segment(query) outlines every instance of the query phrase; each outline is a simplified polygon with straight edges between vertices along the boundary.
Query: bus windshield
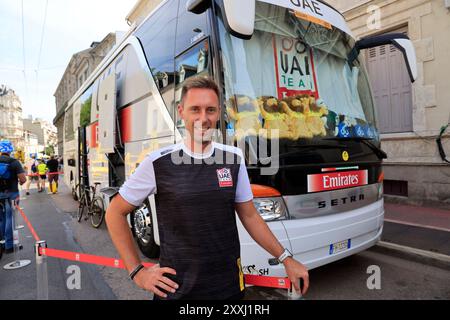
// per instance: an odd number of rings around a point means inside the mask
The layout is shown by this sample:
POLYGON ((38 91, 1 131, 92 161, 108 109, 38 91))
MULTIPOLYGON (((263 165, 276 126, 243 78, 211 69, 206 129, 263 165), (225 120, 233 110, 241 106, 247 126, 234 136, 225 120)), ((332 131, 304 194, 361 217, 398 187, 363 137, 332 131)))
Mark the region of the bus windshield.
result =
POLYGON ((226 29, 220 17, 218 19, 224 74, 226 109, 225 119, 228 137, 233 136, 237 140, 253 135, 264 136, 268 139, 277 139, 304 144, 311 144, 313 140, 362 138, 379 141, 374 110, 374 106, 367 74, 359 58, 350 63, 348 58, 356 41, 351 36, 329 24, 319 23, 292 10, 278 6, 256 1, 255 32, 249 41, 232 36, 226 29))

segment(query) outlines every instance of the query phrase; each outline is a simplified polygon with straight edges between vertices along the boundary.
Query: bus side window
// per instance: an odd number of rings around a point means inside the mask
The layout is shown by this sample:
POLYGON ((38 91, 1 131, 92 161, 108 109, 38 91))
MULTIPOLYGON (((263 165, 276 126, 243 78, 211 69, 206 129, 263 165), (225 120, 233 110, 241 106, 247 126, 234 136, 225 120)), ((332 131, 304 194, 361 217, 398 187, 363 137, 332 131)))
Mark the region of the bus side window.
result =
POLYGON ((141 42, 144 49, 148 64, 156 84, 171 116, 173 113, 174 85, 174 69, 175 39, 176 19, 178 4, 178 0, 168 0, 155 12, 148 18, 140 28, 136 31, 136 35, 141 42))
POLYGON ((207 24, 207 13, 197 14, 191 13, 186 10, 186 5, 185 1, 180 1, 179 4, 176 41, 176 49, 175 47, 176 56, 203 38, 209 35, 209 32, 207 24))
MULTIPOLYGON (((209 60, 209 43, 207 39, 189 49, 188 51, 182 54, 175 59, 176 70, 176 82, 175 103, 177 106, 181 99, 181 91, 184 81, 193 76, 206 76, 211 74, 211 70, 209 60)), ((182 120, 178 118, 178 114, 176 114, 176 125, 179 129, 184 126, 182 120)))
POLYGON ((93 86, 91 85, 82 95, 80 98, 81 102, 80 117, 80 127, 84 127, 88 126, 91 122, 91 112, 92 98, 93 86))

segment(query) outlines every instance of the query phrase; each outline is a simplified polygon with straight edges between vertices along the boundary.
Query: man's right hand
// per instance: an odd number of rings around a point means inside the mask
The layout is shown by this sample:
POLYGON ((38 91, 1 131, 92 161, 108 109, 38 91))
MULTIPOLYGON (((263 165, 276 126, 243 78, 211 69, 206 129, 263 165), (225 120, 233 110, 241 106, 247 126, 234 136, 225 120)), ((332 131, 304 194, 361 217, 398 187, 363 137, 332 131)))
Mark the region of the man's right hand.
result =
POLYGON ((164 276, 165 273, 176 275, 176 271, 174 269, 166 267, 160 268, 158 264, 150 268, 145 268, 137 273, 134 278, 134 282, 141 288, 146 290, 152 292, 160 297, 165 298, 168 296, 159 289, 163 289, 168 292, 174 293, 179 286, 175 282, 164 276))

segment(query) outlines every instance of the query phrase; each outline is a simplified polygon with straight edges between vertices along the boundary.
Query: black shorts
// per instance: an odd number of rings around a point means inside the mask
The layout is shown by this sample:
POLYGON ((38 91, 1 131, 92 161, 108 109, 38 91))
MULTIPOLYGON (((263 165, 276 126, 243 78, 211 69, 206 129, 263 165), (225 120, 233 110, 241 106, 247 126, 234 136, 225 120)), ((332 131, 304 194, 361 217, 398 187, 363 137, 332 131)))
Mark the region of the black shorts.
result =
POLYGON ((46 175, 44 174, 45 175, 40 175, 40 177, 42 180, 46 180, 46 175))
POLYGON ((57 183, 58 181, 58 174, 49 174, 48 180, 50 184, 54 181, 57 183))

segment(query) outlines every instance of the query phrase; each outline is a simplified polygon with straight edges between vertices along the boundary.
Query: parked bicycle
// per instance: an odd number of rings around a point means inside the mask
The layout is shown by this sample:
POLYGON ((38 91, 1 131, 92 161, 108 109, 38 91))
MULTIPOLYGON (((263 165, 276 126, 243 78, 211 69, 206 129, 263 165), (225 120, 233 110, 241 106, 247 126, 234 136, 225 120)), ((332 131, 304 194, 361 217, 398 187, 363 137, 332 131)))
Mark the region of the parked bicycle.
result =
MULTIPOLYGON (((79 194, 79 183, 77 183, 74 187, 73 184, 71 190, 72 196, 75 201, 78 201, 79 199, 78 192, 79 194)), ((70 183, 72 184, 72 182, 70 183)))
POLYGON ((81 197, 80 198, 77 216, 77 221, 80 222, 83 216, 85 221, 90 218, 91 224, 94 228, 99 228, 102 223, 104 219, 105 212, 105 208, 103 199, 99 196, 97 196, 97 188, 101 183, 94 183, 94 186, 88 187, 82 187, 81 197))

